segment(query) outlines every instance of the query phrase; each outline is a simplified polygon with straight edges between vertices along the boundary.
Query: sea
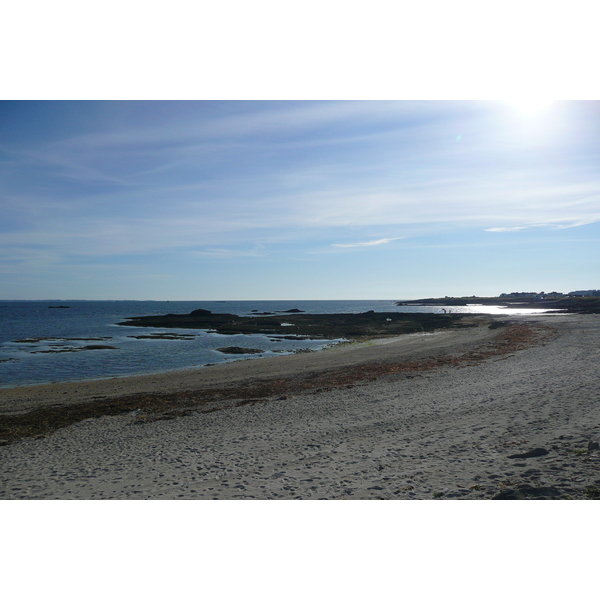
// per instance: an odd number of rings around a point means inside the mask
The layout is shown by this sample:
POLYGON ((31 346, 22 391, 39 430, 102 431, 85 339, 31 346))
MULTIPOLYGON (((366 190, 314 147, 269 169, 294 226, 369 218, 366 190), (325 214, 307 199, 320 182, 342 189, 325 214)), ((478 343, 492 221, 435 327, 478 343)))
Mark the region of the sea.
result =
POLYGON ((199 308, 218 313, 230 313, 247 317, 257 312, 282 312, 295 309, 314 314, 377 312, 401 312, 515 314, 546 312, 538 309, 517 309, 479 305, 455 306, 399 306, 393 300, 288 301, 102 301, 47 300, 43 301, 0 301, 0 389, 35 384, 120 377, 180 370, 245 359, 258 360, 263 357, 318 350, 344 340, 289 340, 263 335, 223 335, 195 329, 144 328, 117 325, 128 317, 169 314, 187 314, 199 308), (263 349, 264 353, 257 355, 229 355, 216 351, 224 345, 263 349), (141 339, 133 337, 150 333, 183 334, 185 339, 141 339))

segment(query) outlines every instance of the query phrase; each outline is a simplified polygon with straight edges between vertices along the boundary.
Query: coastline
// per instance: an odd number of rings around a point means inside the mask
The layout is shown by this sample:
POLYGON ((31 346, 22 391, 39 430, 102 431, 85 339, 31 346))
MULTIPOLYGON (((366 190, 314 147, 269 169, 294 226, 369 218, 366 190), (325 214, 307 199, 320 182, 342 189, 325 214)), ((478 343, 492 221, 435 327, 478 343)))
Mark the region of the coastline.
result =
POLYGON ((398 360, 413 360, 430 357, 446 352, 458 352, 466 350, 493 336, 497 333, 487 328, 491 320, 484 317, 478 327, 455 330, 445 329, 433 332, 406 334, 390 337, 367 338, 336 344, 320 350, 276 356, 250 357, 218 364, 154 373, 95 379, 26 385, 9 388, 0 388, 0 414, 21 413, 39 408, 94 401, 99 398, 116 398, 141 393, 173 393, 227 386, 243 385, 253 381, 295 376, 300 373, 307 374, 355 365, 398 360))
POLYGON ((198 396, 179 415, 138 409, 82 420, 38 439, 27 437, 0 448, 5 469, 0 482, 0 498, 191 498, 249 498, 410 499, 493 498, 503 493, 517 497, 596 497, 600 453, 594 449, 600 435, 600 402, 597 395, 597 363, 600 320, 596 315, 552 315, 509 319, 517 328, 541 332, 537 339, 514 336, 512 341, 501 337, 507 329, 478 328, 375 340, 312 353, 236 362, 191 371, 0 390, 0 414, 93 404, 103 394, 108 400, 179 397, 193 391, 203 394, 217 390, 222 399, 198 410, 198 396), (530 457, 510 458, 541 447, 546 453, 530 457))
POLYGON ((329 301, 324 303, 296 302, 300 308, 289 309, 293 303, 251 302, 214 304, 190 302, 159 303, 103 302, 75 303, 67 313, 48 310, 45 304, 26 305, 11 303, 3 307, 4 324, 0 350, 0 389, 84 379, 105 379, 181 370, 230 361, 229 350, 242 354, 242 347, 263 357, 318 349, 345 339, 355 339, 361 336, 388 336, 431 331, 435 329, 461 327, 465 317, 449 315, 393 312, 392 302, 329 301), (131 327, 133 320, 140 320, 140 327, 131 327), (146 314, 140 318, 125 315, 146 314), (265 314, 267 308, 275 312, 265 314), (116 324, 125 321, 128 326, 116 324))

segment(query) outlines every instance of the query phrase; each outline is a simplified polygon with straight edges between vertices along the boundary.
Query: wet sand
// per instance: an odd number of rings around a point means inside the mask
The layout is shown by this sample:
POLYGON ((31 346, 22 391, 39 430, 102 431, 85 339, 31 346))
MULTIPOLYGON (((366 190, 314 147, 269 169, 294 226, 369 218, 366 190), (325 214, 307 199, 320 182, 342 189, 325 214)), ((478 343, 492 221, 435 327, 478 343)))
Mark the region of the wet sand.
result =
POLYGON ((536 334, 515 342, 501 336, 506 329, 489 329, 487 324, 468 329, 369 341, 320 352, 246 361, 174 373, 0 390, 0 414, 26 414, 44 407, 51 410, 141 396, 187 398, 188 408, 180 415, 138 408, 120 414, 83 420, 40 438, 25 438, 1 447, 0 498, 147 499, 380 499, 589 498, 600 496, 600 450, 600 400, 598 374, 600 319, 598 315, 541 315, 510 318, 517 330, 536 334), (200 405, 196 400, 219 389, 222 400, 200 405), (262 393, 244 398, 244 390, 258 390, 262 393), (536 448, 537 456, 522 457, 536 448))

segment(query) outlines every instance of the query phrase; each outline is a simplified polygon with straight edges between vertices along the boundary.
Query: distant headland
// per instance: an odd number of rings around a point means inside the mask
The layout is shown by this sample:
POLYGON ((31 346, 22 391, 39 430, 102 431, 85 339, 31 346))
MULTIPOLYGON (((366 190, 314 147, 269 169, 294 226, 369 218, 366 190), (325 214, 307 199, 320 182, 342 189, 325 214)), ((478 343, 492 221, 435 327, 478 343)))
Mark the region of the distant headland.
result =
POLYGON ((491 306, 495 305, 516 308, 535 308, 585 314, 591 314, 600 313, 600 290, 585 290, 572 292, 565 294, 558 292, 519 292, 503 293, 496 297, 477 297, 479 296, 431 298, 397 302, 397 306, 432 306, 441 305, 450 306, 485 305, 491 306))

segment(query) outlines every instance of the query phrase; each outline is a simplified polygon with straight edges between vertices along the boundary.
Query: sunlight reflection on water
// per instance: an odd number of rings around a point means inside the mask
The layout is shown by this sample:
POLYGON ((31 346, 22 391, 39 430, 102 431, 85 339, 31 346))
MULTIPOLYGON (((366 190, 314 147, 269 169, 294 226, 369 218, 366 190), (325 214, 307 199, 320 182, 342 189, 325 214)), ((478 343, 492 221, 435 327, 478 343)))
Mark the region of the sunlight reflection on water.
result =
POLYGON ((530 315, 547 313, 552 311, 548 309, 516 308, 510 307, 475 304, 468 304, 464 306, 452 306, 448 305, 444 306, 421 305, 401 306, 397 307, 399 312, 414 313, 457 314, 466 314, 511 315, 530 315))

